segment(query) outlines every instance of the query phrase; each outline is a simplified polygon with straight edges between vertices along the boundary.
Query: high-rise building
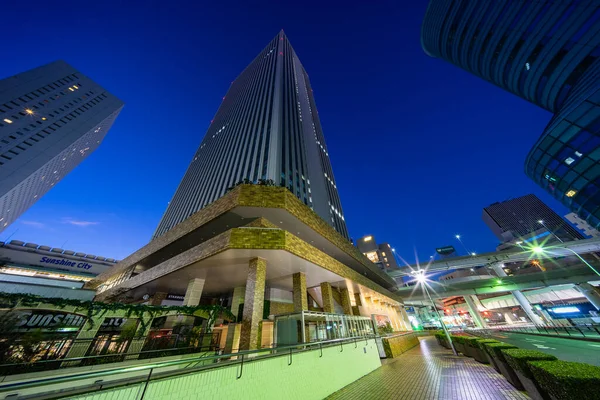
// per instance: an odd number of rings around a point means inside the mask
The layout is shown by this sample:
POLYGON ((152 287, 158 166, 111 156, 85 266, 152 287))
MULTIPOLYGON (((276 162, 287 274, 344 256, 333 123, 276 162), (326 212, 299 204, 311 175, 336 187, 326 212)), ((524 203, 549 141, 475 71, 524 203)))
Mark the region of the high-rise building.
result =
POLYGON ((385 271, 392 269, 396 269, 400 268, 396 261, 392 247, 387 243, 378 244, 372 235, 368 235, 361 238, 356 241, 356 245, 360 252, 364 254, 367 258, 381 269, 385 271))
POLYGON ((231 84, 221 104, 157 228, 154 237, 160 236, 190 216, 222 196, 235 184, 242 181, 271 181, 287 188, 344 236, 349 238, 339 196, 308 75, 282 30, 243 71, 231 84))
POLYGON ((98 147, 115 120, 123 106, 122 102, 64 61, 57 61, 52 63, 0 80, 0 232, 13 222, 98 147))
POLYGON ((565 205, 597 229, 600 224, 600 2, 589 0, 492 1, 482 0, 430 0, 422 28, 422 44, 426 54, 444 59, 496 85, 553 113, 553 117, 527 156, 525 170, 527 175, 565 205))
POLYGON ((565 241, 582 239, 585 237, 571 226, 532 193, 524 196, 496 203, 484 208, 482 218, 495 235, 503 242, 515 240, 528 240, 552 233, 565 241))

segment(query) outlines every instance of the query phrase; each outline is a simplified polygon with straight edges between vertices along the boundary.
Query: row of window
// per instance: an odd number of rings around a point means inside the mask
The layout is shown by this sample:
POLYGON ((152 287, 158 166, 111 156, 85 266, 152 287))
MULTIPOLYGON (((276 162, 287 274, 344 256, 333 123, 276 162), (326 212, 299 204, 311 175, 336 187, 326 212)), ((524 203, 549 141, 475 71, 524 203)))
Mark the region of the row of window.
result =
MULTIPOLYGON (((3 160, 10 160, 21 152, 34 145, 35 144, 30 142, 38 142, 42 139, 50 135, 65 124, 73 120, 92 107, 108 97, 105 93, 103 93, 75 110, 54 123, 48 126, 36 134, 30 137, 0 156, 0 166, 7 162, 3 160)), ((16 139, 18 138, 10 134, 9 139, 16 139)), ((3 138, 0 142, 5 143, 9 143, 3 138)), ((20 132, 16 132, 20 135, 24 135, 20 132)), ((24 130, 28 130, 26 127, 24 130)))

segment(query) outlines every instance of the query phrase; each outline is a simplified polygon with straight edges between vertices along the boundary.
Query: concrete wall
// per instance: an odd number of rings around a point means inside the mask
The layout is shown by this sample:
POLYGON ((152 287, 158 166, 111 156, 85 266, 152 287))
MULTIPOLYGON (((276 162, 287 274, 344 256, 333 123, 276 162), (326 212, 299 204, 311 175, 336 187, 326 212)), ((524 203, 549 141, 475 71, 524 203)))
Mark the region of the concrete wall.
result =
MULTIPOLYGON (((315 350, 293 355, 292 364, 288 366, 289 356, 284 356, 244 363, 242 377, 238 380, 239 365, 235 365, 177 377, 158 380, 150 382, 145 394, 144 400, 183 399, 243 398, 248 399, 321 399, 349 384, 381 366, 375 341, 371 339, 367 343, 363 340, 357 342, 356 349, 354 343, 345 344, 341 352, 341 346, 335 346, 323 349, 322 358, 319 350, 315 350)), ((143 389, 143 383, 116 389, 103 391, 69 398, 85 400, 138 399, 143 389)))

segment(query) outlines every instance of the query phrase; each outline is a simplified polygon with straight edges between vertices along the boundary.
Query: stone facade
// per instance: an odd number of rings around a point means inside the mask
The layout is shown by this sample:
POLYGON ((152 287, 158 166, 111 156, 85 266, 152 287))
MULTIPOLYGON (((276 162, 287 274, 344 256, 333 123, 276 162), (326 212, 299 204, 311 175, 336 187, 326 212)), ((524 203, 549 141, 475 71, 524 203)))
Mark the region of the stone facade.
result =
POLYGON ((339 304, 343 307, 344 314, 351 315, 353 314, 352 309, 349 292, 350 291, 346 288, 342 288, 340 291, 341 303, 339 304))
POLYGON ((335 313, 334 305, 333 292, 330 282, 322 282, 320 285, 321 290, 323 307, 323 311, 329 313, 335 313))
POLYGON ((420 343, 417 334, 412 333, 393 336, 382 338, 383 347, 387 358, 394 358, 416 346, 420 343))
POLYGON ((204 279, 194 278, 189 281, 188 284, 183 303, 183 305, 188 306, 197 306, 200 302, 200 300, 202 293, 205 281, 204 279))
POLYGON ((299 272, 293 275, 293 289, 294 311, 299 312, 304 310, 308 310, 307 290, 306 283, 306 274, 299 272))
POLYGON ((269 314, 272 315, 277 315, 291 313, 295 311, 295 305, 292 303, 288 303, 272 301, 270 303, 270 310, 269 314))
POLYGON ((258 348, 260 339, 259 328, 259 324, 262 319, 265 287, 265 283, 267 264, 265 259, 257 257, 250 260, 249 264, 245 295, 240 342, 240 350, 253 350, 258 348))

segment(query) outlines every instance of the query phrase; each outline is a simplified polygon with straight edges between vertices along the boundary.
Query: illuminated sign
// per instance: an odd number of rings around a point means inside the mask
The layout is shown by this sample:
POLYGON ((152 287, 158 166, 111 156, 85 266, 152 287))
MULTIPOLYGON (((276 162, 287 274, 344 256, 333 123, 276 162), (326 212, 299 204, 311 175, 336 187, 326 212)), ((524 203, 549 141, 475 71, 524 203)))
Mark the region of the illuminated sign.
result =
POLYGON ((42 329, 72 327, 80 327, 85 323, 86 318, 80 315, 69 313, 38 310, 33 310, 31 311, 26 311, 16 312, 17 320, 15 323, 16 328, 23 329, 42 329))
POLYGON ((577 307, 573 306, 567 306, 563 307, 559 307, 551 308, 550 311, 557 314, 577 313, 581 312, 579 311, 581 310, 577 307))
POLYGON ((62 266, 73 267, 84 269, 89 269, 93 266, 92 265, 85 262, 81 262, 77 263, 76 261, 72 261, 64 259, 59 259, 47 257, 42 257, 39 262, 44 263, 53 264, 62 266))

